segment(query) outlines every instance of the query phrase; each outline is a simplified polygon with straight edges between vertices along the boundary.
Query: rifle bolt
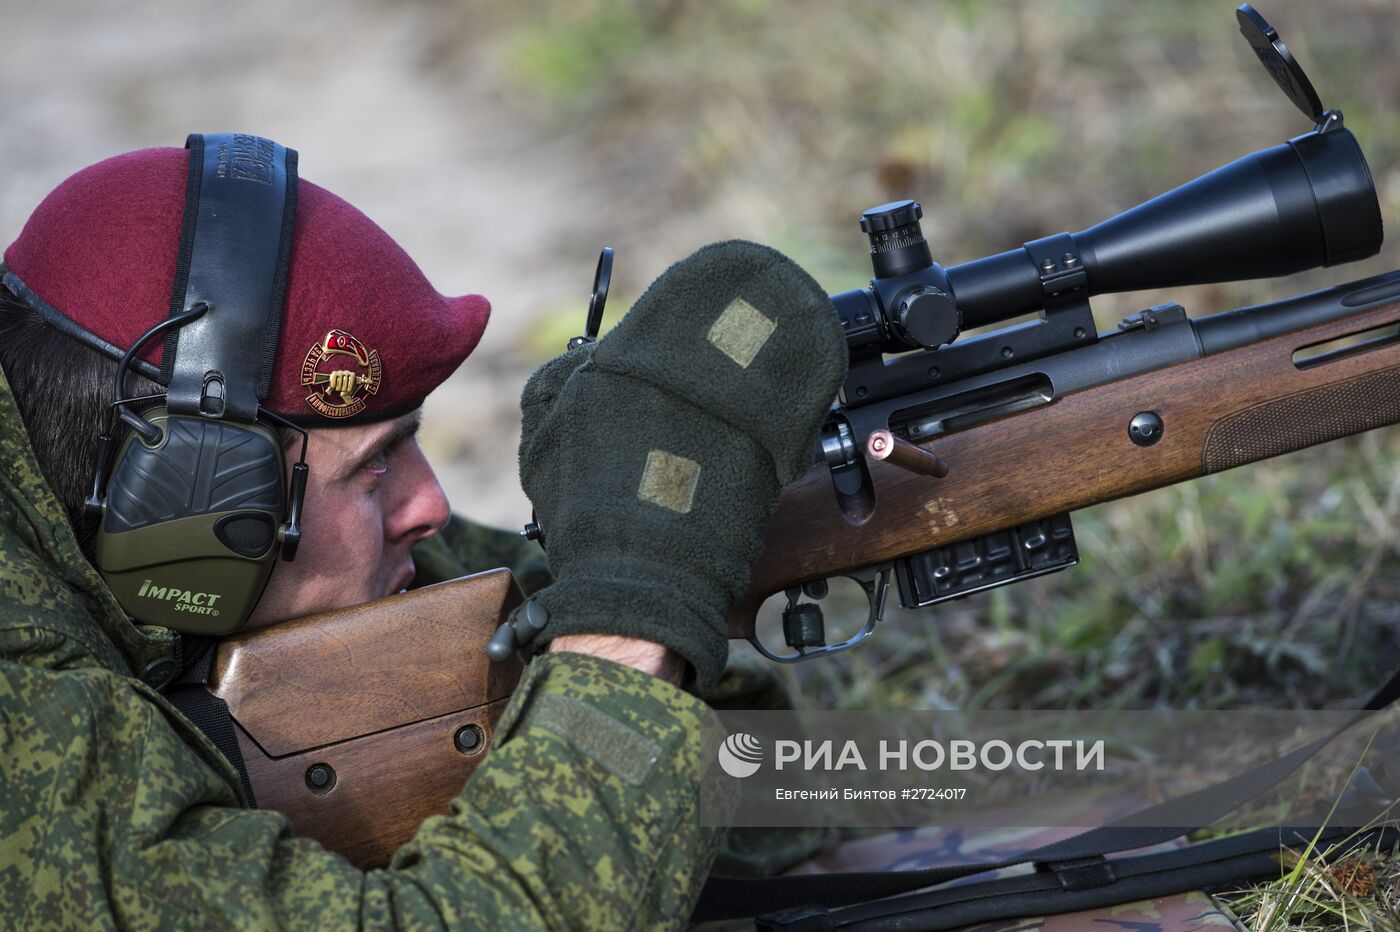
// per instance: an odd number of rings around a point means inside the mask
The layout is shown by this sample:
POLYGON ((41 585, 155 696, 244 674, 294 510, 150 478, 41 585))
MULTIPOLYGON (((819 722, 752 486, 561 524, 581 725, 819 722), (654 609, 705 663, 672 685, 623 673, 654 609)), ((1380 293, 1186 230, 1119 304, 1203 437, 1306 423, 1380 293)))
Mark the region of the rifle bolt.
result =
POLYGON ((1161 439, 1164 432, 1164 422, 1156 412, 1148 411, 1139 413, 1131 419, 1128 430, 1129 436, 1133 443, 1141 447, 1147 447, 1155 444, 1161 439))
POLYGON ((857 449, 848 425, 843 421, 824 429, 821 438, 821 456, 829 466, 834 467, 850 465, 856 461, 857 449))

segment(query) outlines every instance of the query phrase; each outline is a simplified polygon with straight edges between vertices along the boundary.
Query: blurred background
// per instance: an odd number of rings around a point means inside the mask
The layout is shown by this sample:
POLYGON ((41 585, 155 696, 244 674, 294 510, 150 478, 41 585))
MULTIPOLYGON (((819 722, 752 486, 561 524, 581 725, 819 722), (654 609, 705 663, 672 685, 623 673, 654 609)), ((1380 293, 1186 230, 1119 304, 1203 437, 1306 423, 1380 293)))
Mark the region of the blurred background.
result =
MULTIPOLYGON (((428 406, 423 442, 458 510, 500 526, 519 526, 530 512, 515 479, 518 392, 529 373, 581 329, 598 248, 617 248, 610 322, 669 264, 709 240, 745 236, 783 248, 833 292, 864 285, 871 272, 857 218, 865 207, 907 195, 923 202, 925 230, 937 260, 953 264, 1099 221, 1232 159, 1311 129, 1264 72, 1235 27, 1232 2, 1069 3, 597 0, 348 0, 334 4, 3 1, 5 52, 0 57, 0 231, 8 243, 44 193, 81 166, 129 148, 181 144, 188 131, 246 130, 300 149, 303 174, 357 204, 403 244, 443 292, 482 291, 495 306, 482 346, 428 406)), ((807 704, 834 706, 1298 705, 1352 701, 1400 659, 1400 430, 1392 428, 1089 511, 1075 519, 1084 561, 1077 569, 916 616, 891 616, 871 643, 836 660, 780 671, 807 704)), ((1312 78, 1326 106, 1340 108, 1366 151, 1389 223, 1400 222, 1400 11, 1394 3, 1262 0, 1261 6, 1312 78)), ((1101 326, 1166 299, 1200 315, 1400 268, 1394 238, 1374 260, 1288 278, 1094 299, 1101 326)))

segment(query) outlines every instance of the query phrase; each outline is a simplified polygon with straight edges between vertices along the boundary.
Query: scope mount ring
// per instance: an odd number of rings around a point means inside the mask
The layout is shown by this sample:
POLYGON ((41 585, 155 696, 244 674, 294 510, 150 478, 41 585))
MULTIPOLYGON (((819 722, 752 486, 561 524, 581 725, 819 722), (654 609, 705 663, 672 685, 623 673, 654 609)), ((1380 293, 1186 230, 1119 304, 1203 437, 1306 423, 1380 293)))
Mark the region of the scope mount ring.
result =
POLYGON ((796 649, 794 653, 780 654, 773 652, 762 643, 756 631, 746 639, 763 656, 773 662, 792 664, 840 652, 852 648, 866 639, 873 631, 877 623, 882 620, 887 601, 889 586, 895 570, 894 564, 885 564, 836 575, 856 581, 865 592, 869 603, 869 612, 864 626, 849 638, 838 644, 796 649))

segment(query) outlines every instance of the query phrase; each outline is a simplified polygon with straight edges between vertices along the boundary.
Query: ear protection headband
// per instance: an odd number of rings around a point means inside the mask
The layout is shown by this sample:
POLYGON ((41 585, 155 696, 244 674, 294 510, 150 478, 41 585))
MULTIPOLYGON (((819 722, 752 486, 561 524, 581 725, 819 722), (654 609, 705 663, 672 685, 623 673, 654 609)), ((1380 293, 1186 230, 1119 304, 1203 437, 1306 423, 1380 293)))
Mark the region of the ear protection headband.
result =
POLYGON ((147 330, 125 353, 115 376, 114 398, 99 445, 97 469, 86 509, 98 522, 96 554, 99 571, 124 609, 138 621, 200 635, 225 635, 242 626, 260 598, 278 555, 293 560, 300 538, 300 516, 307 476, 305 431, 259 406, 268 395, 283 311, 297 201, 297 153, 261 137, 238 134, 189 135, 189 173, 170 317, 147 330), (164 394, 125 398, 124 379, 143 346, 159 334, 165 335, 161 380, 169 387, 164 394), (288 427, 301 433, 301 455, 286 486, 285 457, 276 426, 288 427), (128 428, 113 459, 115 421, 118 417, 128 428), (160 402, 138 414, 134 404, 160 402))

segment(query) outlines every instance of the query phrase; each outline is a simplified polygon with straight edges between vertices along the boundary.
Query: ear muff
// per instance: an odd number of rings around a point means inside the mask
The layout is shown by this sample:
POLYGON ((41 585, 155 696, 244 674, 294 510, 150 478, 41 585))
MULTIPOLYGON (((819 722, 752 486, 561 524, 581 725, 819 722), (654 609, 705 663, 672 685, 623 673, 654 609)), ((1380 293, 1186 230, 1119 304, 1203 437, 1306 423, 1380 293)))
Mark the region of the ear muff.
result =
POLYGON ((96 556, 99 570, 124 609, 138 621, 199 635, 225 635, 241 627, 258 602, 279 554, 292 560, 300 537, 300 509, 307 476, 305 433, 288 488, 283 449, 274 425, 299 428, 258 406, 268 393, 282 314, 296 204, 296 153, 261 137, 224 134, 188 138, 190 173, 170 317, 150 329, 128 349, 118 369, 109 426, 99 441, 98 471, 86 506, 98 520, 96 556), (132 404, 160 398, 125 399, 122 382, 144 343, 163 332, 166 336, 161 379, 169 384, 163 403, 138 414, 132 404), (109 467, 116 413, 129 429, 109 467))
POLYGON ((97 541, 97 561, 108 585, 128 612, 142 621, 195 634, 227 634, 248 618, 272 571, 285 510, 284 459, 276 432, 258 424, 227 423, 198 417, 171 416, 162 405, 141 416, 159 431, 159 440, 151 446, 135 431, 129 431, 116 458, 97 541))

